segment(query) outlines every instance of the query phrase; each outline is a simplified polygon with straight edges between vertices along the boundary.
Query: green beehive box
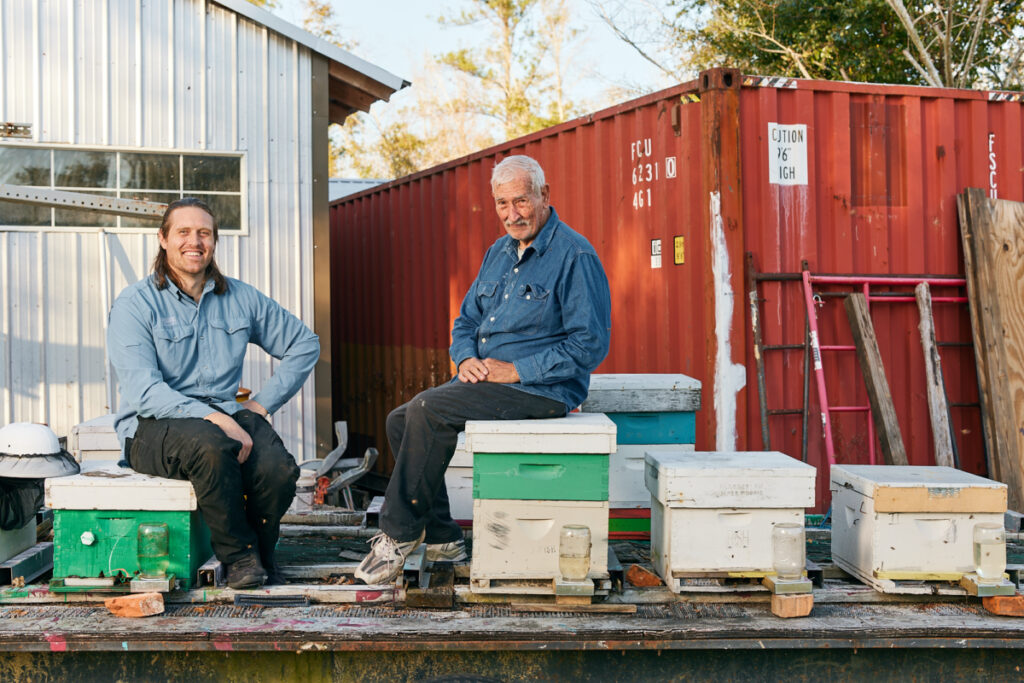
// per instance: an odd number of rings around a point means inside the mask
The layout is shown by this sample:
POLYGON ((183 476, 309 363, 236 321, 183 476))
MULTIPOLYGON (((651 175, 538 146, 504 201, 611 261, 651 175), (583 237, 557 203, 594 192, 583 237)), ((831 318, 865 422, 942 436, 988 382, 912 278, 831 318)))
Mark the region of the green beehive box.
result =
POLYGON ((140 523, 166 523, 169 531, 169 565, 167 571, 175 576, 183 589, 190 589, 195 582, 198 569, 212 554, 208 529, 196 510, 54 510, 54 578, 83 577, 92 578, 118 576, 132 578, 139 569, 137 553, 137 532, 140 523))
POLYGON ((115 577, 132 578, 139 569, 137 533, 140 523, 164 523, 168 525, 169 566, 167 571, 175 576, 181 588, 188 589, 194 585, 198 568, 212 556, 209 531, 199 514, 196 496, 190 482, 144 475, 111 462, 97 461, 82 463, 82 473, 72 476, 47 479, 45 485, 45 504, 54 510, 54 564, 53 575, 54 579, 115 577))
POLYGON ((537 453, 521 454, 475 453, 473 464, 473 498, 478 499, 552 500, 608 501, 608 454, 555 454, 537 453))

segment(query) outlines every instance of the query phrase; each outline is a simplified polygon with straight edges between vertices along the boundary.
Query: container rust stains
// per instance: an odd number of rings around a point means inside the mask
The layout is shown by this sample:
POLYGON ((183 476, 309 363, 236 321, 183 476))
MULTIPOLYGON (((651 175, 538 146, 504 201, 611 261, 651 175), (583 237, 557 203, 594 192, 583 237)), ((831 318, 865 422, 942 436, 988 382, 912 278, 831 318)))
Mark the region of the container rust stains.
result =
MULTIPOLYGON (((759 273, 798 273, 804 260, 814 273, 962 275, 955 195, 967 186, 980 187, 1005 199, 1024 200, 1024 102, 981 92, 747 76, 732 70, 711 70, 690 82, 503 144, 341 200, 332 206, 332 328, 334 332, 334 419, 347 419, 356 448, 368 440, 383 447, 386 412, 417 392, 452 376, 447 351, 451 323, 487 247, 503 232, 491 209, 489 174, 496 161, 513 152, 535 156, 545 169, 557 212, 596 247, 610 280, 613 300, 611 351, 598 372, 682 373, 703 381, 702 405, 697 424, 697 449, 747 448, 760 443, 760 425, 748 307, 742 304, 745 252, 751 252, 759 273), (686 244, 685 260, 667 257, 676 243, 686 244)), ((918 314, 913 301, 874 307, 872 315, 911 464, 932 464, 924 360, 917 334, 918 314)), ((985 474, 969 321, 964 305, 940 305, 934 311, 963 469, 985 474)), ((805 319, 799 283, 765 282, 759 295, 766 344, 803 344, 805 319)), ((802 348, 765 355, 768 404, 777 407, 802 405, 802 348)), ((826 383, 836 405, 867 404, 860 372, 853 354, 825 352, 826 383)), ((867 462, 866 415, 850 413, 835 416, 834 435, 840 462, 867 462)), ((818 310, 822 344, 851 344, 841 298, 825 296, 818 310)), ((773 448, 800 457, 801 416, 773 416, 769 423, 773 448)), ((808 462, 820 467, 825 461, 820 422, 810 420, 808 462)), ((817 508, 828 505, 827 475, 819 474, 817 508)), ((812 388, 810 415, 819 413, 812 388)))

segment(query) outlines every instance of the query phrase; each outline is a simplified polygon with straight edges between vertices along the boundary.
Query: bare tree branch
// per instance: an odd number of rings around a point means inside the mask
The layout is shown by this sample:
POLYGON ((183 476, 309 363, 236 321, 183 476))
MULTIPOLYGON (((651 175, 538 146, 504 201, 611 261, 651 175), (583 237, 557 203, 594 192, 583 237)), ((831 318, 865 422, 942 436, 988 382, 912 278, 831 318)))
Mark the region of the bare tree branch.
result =
POLYGON ((923 42, 919 33, 902 0, 886 0, 889 5, 895 12, 906 30, 911 41, 917 50, 919 56, 924 64, 924 69, 916 60, 911 58, 908 51, 904 49, 904 53, 929 84, 939 88, 943 85, 942 78, 935 66, 928 51, 923 42))

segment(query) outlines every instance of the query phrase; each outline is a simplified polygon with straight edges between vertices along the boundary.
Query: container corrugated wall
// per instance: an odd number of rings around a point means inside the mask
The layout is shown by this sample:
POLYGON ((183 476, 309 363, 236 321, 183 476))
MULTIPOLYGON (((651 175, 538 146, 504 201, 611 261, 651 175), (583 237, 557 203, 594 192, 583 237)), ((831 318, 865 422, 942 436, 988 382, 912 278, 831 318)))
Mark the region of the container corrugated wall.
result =
MULTIPOLYGON (((32 123, 33 142, 157 150, 242 152, 247 195, 248 234, 222 233, 216 257, 224 273, 255 285, 313 327, 312 273, 311 51, 228 10, 201 0, 69 0, 0 2, 0 121, 32 123)), ((24 420, 47 422, 62 436, 76 423, 110 411, 103 339, 107 306, 125 286, 145 276, 157 247, 155 231, 44 230, 0 231, 0 298, 0 423, 24 420)), ((313 378, 272 420, 293 454, 300 459, 316 456, 313 378)), ((256 390, 268 380, 276 361, 252 346, 242 383, 256 390)))
MULTIPOLYGON (((746 77, 730 70, 713 70, 695 81, 564 124, 336 202, 332 207, 336 419, 348 419, 352 433, 381 444, 385 412, 420 389, 448 378, 451 369, 446 355, 451 321, 488 245, 504 232, 492 209, 488 180, 493 163, 511 152, 533 155, 544 166, 559 215, 593 242, 609 274, 613 300, 612 348, 598 372, 681 372, 703 381, 703 405, 698 422, 697 449, 762 448, 745 268, 747 250, 759 272, 799 272, 804 259, 815 273, 963 274, 954 195, 968 185, 994 189, 1001 198, 1024 198, 1021 99, 980 92, 746 77), (807 179, 795 185, 771 181, 779 148, 769 140, 770 124, 804 125, 807 179)), ((933 463, 916 305, 874 304, 874 319, 911 464, 933 463)), ((950 401, 967 405, 978 400, 969 322, 964 304, 936 304, 936 327, 942 350, 950 401)), ((805 312, 798 282, 764 284, 762 316, 766 344, 802 344, 805 312)), ((800 408, 804 380, 801 350, 767 352, 768 408, 800 408)), ((852 353, 835 352, 823 360, 833 405, 867 404, 860 370, 852 353)), ((951 409, 964 469, 985 473, 978 408, 966 405, 951 409)), ((868 462, 865 414, 847 414, 836 419, 838 462, 868 462)), ((819 312, 822 343, 852 343, 841 299, 827 299, 819 312)), ((770 417, 772 448, 800 458, 801 428, 799 415, 770 417)), ((816 393, 812 379, 808 462, 819 467, 826 463, 816 393)), ((827 499, 827 478, 818 474, 818 507, 827 499)))

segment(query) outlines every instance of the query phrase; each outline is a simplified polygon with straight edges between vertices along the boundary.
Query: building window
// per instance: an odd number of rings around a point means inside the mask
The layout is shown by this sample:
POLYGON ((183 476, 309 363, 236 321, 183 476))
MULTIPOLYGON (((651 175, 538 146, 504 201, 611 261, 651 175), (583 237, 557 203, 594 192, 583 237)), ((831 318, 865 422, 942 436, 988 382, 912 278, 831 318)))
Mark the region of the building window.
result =
MULTIPOLYGON (((4 184, 87 193, 95 195, 168 203, 184 196, 195 196, 208 204, 216 215, 220 229, 228 231, 243 231, 245 227, 243 168, 243 155, 230 153, 207 154, 13 145, 0 145, 0 184, 4 184)), ((159 219, 122 217, 74 209, 49 208, 0 200, 0 228, 124 228, 132 231, 158 228, 159 219)))

